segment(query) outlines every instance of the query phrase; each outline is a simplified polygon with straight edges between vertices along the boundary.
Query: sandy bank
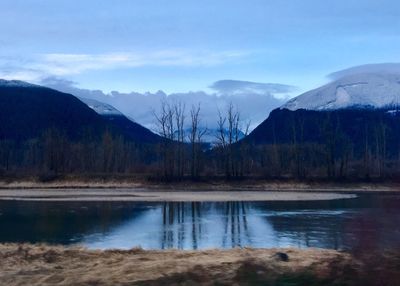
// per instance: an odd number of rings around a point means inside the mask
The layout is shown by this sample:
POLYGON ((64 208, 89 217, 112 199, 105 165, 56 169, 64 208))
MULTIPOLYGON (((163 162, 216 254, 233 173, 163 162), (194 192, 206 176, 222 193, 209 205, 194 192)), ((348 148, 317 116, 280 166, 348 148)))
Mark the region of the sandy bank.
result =
POLYGON ((221 181, 211 182, 188 182, 160 183, 131 180, 81 180, 73 178, 67 179, 42 182, 35 180, 22 180, 10 181, 0 180, 0 189, 96 189, 127 189, 131 190, 176 191, 307 191, 330 192, 400 192, 400 183, 364 183, 316 182, 312 183, 288 181, 241 181, 227 182, 221 181))
POLYGON ((142 189, 143 190, 133 189, 31 189, 27 190, 17 189, 0 189, 0 200, 20 200, 43 201, 139 201, 153 202, 170 201, 178 201, 182 202, 187 201, 299 201, 322 200, 347 199, 356 197, 357 195, 340 193, 320 192, 292 192, 288 191, 284 192, 274 191, 172 191, 168 190, 158 191, 142 189))

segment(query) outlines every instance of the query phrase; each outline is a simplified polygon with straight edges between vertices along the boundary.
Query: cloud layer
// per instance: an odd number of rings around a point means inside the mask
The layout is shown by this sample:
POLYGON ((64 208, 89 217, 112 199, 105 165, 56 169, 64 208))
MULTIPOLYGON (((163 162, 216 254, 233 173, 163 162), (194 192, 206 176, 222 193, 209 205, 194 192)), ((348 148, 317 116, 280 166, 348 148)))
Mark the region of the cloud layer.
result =
POLYGON ((202 126, 212 129, 216 128, 218 110, 222 111, 227 107, 230 102, 240 110, 242 118, 244 122, 251 121, 251 128, 255 127, 268 117, 270 111, 278 107, 284 103, 284 99, 280 98, 279 94, 289 92, 294 87, 277 84, 253 83, 231 80, 217 82, 212 85, 217 91, 216 93, 207 93, 202 91, 182 93, 177 93, 167 94, 161 91, 154 93, 139 93, 135 92, 127 93, 121 93, 116 91, 106 94, 99 90, 95 90, 81 89, 76 87, 74 82, 55 78, 47 78, 41 82, 41 84, 56 89, 81 97, 93 99, 110 104, 135 121, 155 131, 155 123, 154 112, 158 111, 162 101, 172 102, 180 102, 184 103, 188 112, 192 105, 201 104, 201 110, 202 126), (258 87, 256 92, 248 86, 258 87))
POLYGON ((219 65, 236 59, 245 57, 247 53, 243 51, 221 51, 217 52, 209 51, 167 50, 156 50, 158 51, 136 52, 117 52, 101 54, 82 54, 60 53, 37 54, 26 58, 7 56, 0 57, 0 78, 7 79, 15 79, 36 82, 52 76, 59 77, 80 74, 88 71, 109 70, 125 68, 136 68, 149 66, 158 67, 164 66, 173 67, 205 67, 219 65))
POLYGON ((369 64, 357 66, 331 73, 328 77, 334 80, 347 76, 358 74, 376 73, 391 74, 400 74, 400 63, 381 63, 377 64, 369 64))
POLYGON ((251 94, 274 94, 275 96, 279 95, 284 98, 290 92, 294 91, 296 88, 292 86, 283 84, 275 83, 261 83, 248 81, 232 80, 221 80, 212 84, 210 87, 215 90, 220 94, 230 95, 251 94))

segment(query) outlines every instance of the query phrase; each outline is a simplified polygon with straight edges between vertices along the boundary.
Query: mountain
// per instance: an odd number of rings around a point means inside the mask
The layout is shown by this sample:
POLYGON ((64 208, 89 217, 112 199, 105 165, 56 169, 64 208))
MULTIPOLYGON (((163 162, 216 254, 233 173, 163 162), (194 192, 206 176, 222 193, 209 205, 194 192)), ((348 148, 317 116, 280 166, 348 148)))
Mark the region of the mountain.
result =
POLYGON ((249 134, 245 139, 256 144, 271 144, 275 143, 280 144, 307 143, 325 143, 329 136, 337 136, 350 142, 356 146, 359 142, 360 147, 365 146, 360 143, 367 137, 372 138, 383 129, 387 137, 393 141, 393 149, 400 141, 400 113, 377 109, 345 109, 321 111, 309 110, 301 109, 293 111, 285 109, 277 109, 272 111, 269 117, 249 134))
POLYGON ((347 75, 326 85, 303 94, 289 101, 281 107, 271 112, 268 118, 253 130, 244 140, 253 144, 301 144, 305 143, 326 145, 334 144, 336 148, 344 148, 356 154, 362 154, 367 147, 374 151, 384 148, 387 156, 397 156, 400 143, 400 113, 397 108, 400 98, 400 76, 395 74, 381 73, 364 73, 347 75))
POLYGON ((316 89, 309 91, 290 100, 280 108, 282 109, 295 110, 301 109, 312 110, 333 110, 337 109, 361 107, 368 108, 389 108, 393 106, 398 106, 400 102, 400 73, 391 73, 383 72, 381 73, 361 73, 346 75, 330 83, 316 89))
POLYGON ((136 141, 141 142, 154 143, 161 142, 162 138, 141 125, 135 122, 127 117, 118 110, 112 106, 108 104, 92 99, 85 98, 79 97, 80 100, 114 126, 129 138, 136 141))
POLYGON ((90 108, 92 109, 97 113, 104 116, 114 115, 118 115, 123 116, 123 114, 118 110, 112 106, 106 103, 105 103, 92 99, 80 97, 76 97, 84 103, 90 108))
POLYGON ((0 80, 0 139, 23 140, 40 137, 46 131, 50 129, 54 129, 64 134, 71 139, 81 139, 87 131, 99 138, 105 130, 110 130, 127 138, 145 143, 151 143, 161 139, 160 137, 136 123, 131 121, 121 114, 112 111, 108 116, 101 115, 74 96, 70 94, 60 92, 56 90, 20 81, 12 81, 0 80))
POLYGON ((54 128, 63 132, 69 137, 74 139, 79 137, 83 127, 89 126, 98 132, 104 125, 102 118, 95 112, 73 96, 47 88, 18 81, 10 81, 0 80, 0 139, 6 139, 23 140, 37 137, 41 135, 50 128, 54 128))

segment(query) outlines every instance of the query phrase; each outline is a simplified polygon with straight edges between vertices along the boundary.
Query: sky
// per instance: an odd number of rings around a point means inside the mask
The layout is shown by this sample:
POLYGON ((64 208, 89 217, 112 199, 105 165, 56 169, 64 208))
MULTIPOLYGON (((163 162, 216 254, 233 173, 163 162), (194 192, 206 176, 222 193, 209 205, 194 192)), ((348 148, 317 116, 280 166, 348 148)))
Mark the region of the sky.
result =
POLYGON ((83 1, 61 0, 0 0, 0 78, 25 80, 34 83, 55 82, 68 83, 79 89, 99 90, 105 94, 115 91, 121 93, 156 93, 160 90, 167 94, 177 94, 203 92, 212 95, 239 95, 262 94, 275 100, 264 102, 271 105, 259 107, 269 110, 289 98, 328 82, 330 74, 354 66, 376 63, 400 63, 400 0, 337 0, 333 1, 315 0, 152 0, 87 0, 83 1))

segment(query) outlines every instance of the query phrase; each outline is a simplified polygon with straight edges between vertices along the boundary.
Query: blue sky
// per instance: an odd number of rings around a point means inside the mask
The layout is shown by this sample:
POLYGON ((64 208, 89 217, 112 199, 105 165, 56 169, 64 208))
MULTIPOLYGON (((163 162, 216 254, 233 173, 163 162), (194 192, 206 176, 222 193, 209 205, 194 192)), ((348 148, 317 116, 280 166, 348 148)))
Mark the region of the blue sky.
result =
POLYGON ((337 0, 333 1, 315 0, 248 0, 244 1, 228 0, 116 0, 112 1, 96 0, 75 1, 69 0, 1 0, 0 5, 0 77, 39 82, 48 77, 52 77, 74 81, 79 88, 98 89, 107 92, 114 90, 122 92, 135 91, 139 92, 163 90, 168 93, 194 91, 212 92, 210 85, 219 80, 238 80, 262 83, 277 83, 298 87, 287 93, 292 96, 327 82, 327 74, 353 66, 372 63, 400 62, 400 1, 396 0, 337 0))

